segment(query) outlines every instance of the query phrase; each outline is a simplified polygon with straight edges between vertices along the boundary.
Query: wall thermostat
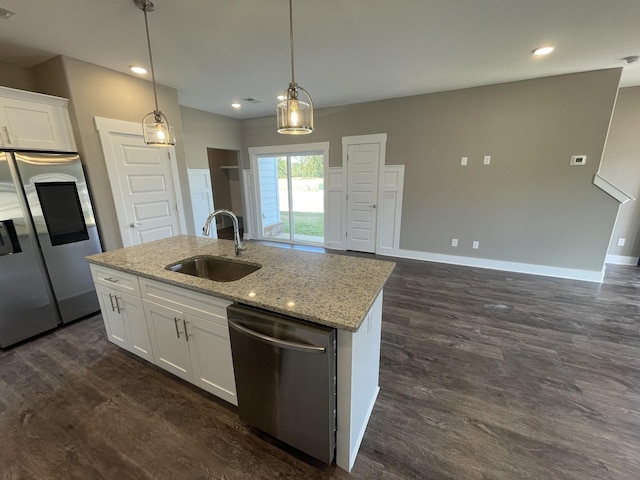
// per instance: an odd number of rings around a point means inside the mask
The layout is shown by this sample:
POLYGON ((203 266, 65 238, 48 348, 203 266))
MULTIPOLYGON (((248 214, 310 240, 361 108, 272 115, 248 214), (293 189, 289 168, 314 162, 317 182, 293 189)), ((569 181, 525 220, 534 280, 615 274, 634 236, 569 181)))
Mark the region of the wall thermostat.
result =
POLYGON ((573 155, 570 161, 570 165, 575 166, 581 166, 586 164, 586 159, 587 159, 586 155, 573 155))

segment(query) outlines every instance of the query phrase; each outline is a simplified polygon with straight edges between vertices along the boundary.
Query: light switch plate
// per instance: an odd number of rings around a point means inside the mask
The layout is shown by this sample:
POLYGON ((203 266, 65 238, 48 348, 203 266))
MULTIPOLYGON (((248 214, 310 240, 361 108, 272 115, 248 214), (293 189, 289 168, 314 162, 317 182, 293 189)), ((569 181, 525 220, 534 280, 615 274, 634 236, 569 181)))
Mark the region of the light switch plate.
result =
POLYGON ((479 241, 473 241, 472 246, 473 249, 479 249, 479 241))
POLYGON ((466 166, 468 163, 468 157, 461 157, 461 164, 462 166, 466 166))
POLYGON ((488 156, 484 156, 484 165, 489 165, 491 162, 491 156, 487 155, 488 156))

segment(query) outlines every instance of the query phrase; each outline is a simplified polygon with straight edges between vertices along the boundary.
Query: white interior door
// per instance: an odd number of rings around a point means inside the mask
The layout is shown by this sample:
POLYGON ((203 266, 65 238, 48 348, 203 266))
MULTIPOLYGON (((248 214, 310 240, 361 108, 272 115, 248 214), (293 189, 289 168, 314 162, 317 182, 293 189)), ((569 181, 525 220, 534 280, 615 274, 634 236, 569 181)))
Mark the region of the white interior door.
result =
POLYGON ((148 145, 144 143, 140 124, 113 120, 96 118, 96 125, 99 131, 118 219, 123 246, 135 245, 176 235, 186 232, 180 190, 175 162, 175 149, 171 147, 161 147, 148 145))
MULTIPOLYGON (((214 202, 211 181, 210 171, 207 167, 206 169, 188 169, 189 182, 193 216, 196 235, 202 235, 201 229, 210 213, 214 211, 214 202)), ((217 233, 216 229, 211 229, 211 236, 217 239, 217 233)))
POLYGON ((378 193, 378 175, 380 163, 380 143, 368 143, 366 144, 351 144, 347 146, 347 174, 348 180, 347 203, 347 249, 364 252, 374 253, 376 245, 376 228, 378 193))

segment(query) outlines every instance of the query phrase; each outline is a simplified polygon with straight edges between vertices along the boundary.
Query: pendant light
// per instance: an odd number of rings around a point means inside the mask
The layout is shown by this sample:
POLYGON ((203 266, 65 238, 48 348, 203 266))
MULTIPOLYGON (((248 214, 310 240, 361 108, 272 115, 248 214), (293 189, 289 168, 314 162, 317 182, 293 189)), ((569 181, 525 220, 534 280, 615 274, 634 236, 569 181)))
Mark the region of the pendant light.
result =
POLYGON ((147 42, 154 95, 155 109, 144 117, 142 123, 144 139, 145 143, 151 145, 168 146, 175 145, 176 142, 173 127, 169 123, 165 115, 159 110, 158 105, 157 92, 149 31, 147 13, 155 10, 154 4, 149 0, 134 0, 135 5, 144 12, 145 26, 147 42))
POLYGON ((289 0, 290 36, 291 70, 291 81, 288 88, 284 94, 282 100, 277 107, 277 132, 283 134, 297 135, 313 133, 313 105, 309 93, 295 82, 294 63, 293 17, 292 0, 289 0), (306 99, 299 99, 300 93, 303 93, 306 99))

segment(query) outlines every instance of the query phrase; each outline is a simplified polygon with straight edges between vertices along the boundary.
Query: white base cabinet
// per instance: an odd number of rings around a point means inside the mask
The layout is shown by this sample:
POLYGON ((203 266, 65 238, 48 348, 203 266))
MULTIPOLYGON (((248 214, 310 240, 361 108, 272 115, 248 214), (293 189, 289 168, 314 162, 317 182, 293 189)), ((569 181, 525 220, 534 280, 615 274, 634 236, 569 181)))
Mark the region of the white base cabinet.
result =
POLYGON ((237 400, 226 312, 226 308, 231 302, 148 279, 103 267, 91 265, 92 272, 109 341, 155 364, 173 374, 235 405, 237 400))
POLYGON ((120 272, 99 268, 92 268, 92 272, 105 326, 109 340, 115 344, 151 362, 155 361, 142 303, 139 293, 137 277, 120 272))

